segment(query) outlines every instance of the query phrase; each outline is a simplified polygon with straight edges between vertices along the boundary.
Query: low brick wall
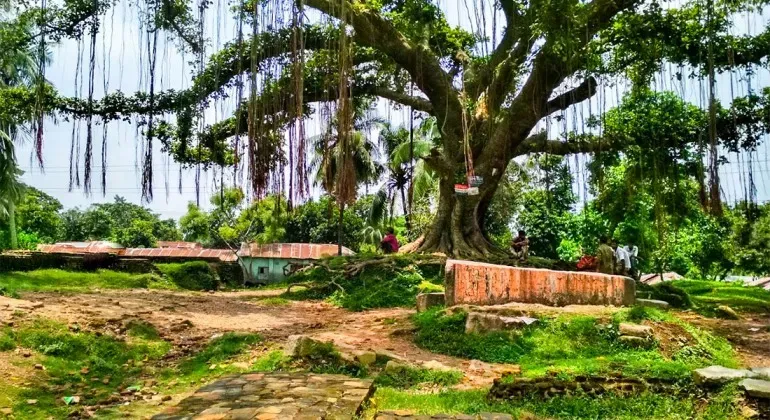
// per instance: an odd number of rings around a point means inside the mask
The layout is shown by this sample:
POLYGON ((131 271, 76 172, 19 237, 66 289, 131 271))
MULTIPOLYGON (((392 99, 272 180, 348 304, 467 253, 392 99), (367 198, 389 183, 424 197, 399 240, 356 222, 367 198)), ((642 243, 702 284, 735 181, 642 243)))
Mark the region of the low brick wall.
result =
POLYGON ((629 306, 635 303, 635 282, 629 278, 598 273, 555 271, 551 270, 503 266, 467 261, 447 260, 445 271, 446 305, 450 306, 463 304, 482 305, 495 305, 513 302, 534 303, 559 306, 578 304, 629 306))
POLYGON ((516 378, 509 377, 495 380, 489 394, 489 398, 502 400, 513 399, 536 395, 547 398, 562 394, 570 395, 576 392, 598 395, 608 393, 627 395, 639 394, 647 391, 659 393, 675 394, 679 392, 684 392, 688 390, 676 385, 675 381, 658 378, 639 379, 618 375, 613 377, 597 376, 579 376, 569 380, 563 380, 555 377, 529 378, 520 377, 516 378))

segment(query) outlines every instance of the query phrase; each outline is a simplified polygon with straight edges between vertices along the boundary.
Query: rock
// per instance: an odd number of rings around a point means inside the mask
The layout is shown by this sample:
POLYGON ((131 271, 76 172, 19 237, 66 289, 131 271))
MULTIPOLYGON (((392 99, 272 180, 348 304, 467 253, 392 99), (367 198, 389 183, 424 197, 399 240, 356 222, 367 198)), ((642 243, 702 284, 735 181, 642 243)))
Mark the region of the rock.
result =
POLYGON ((742 406, 741 409, 741 414, 742 418, 750 419, 755 418, 759 416, 759 412, 758 412, 752 408, 747 406, 742 406))
POLYGON ((645 347, 649 342, 645 339, 640 337, 632 336, 621 336, 617 339, 621 343, 631 347, 645 347))
POLYGON ((235 362, 230 365, 233 366, 235 368, 243 370, 249 369, 250 365, 248 363, 244 362, 235 362))
POLYGON ((8 416, 12 415, 13 413, 13 412, 12 408, 3 408, 1 409, 0 410, 0 414, 2 414, 8 416))
POLYGON ((395 360, 392 360, 388 361, 385 367, 384 371, 388 373, 397 373, 405 369, 408 369, 412 367, 410 364, 396 361, 395 360))
POLYGON ((619 332, 621 336, 629 336, 641 338, 645 339, 653 336, 653 331, 652 327, 644 325, 633 324, 629 323, 621 323, 619 326, 619 332))
POLYGON ((161 399, 161 401, 165 402, 168 401, 169 401, 173 398, 169 395, 164 395, 161 399))
POLYGON ((744 379, 739 385, 749 396, 760 399, 770 400, 770 381, 755 379, 744 379))
POLYGON ((507 317, 488 313, 476 312, 470 312, 467 317, 465 329, 465 334, 476 333, 483 333, 493 331, 500 331, 518 329, 535 323, 538 319, 523 316, 513 317, 507 317))
POLYGON ((709 386, 714 385, 721 385, 737 379, 744 379, 753 375, 749 370, 742 370, 726 368, 721 366, 710 366, 710 367, 698 369, 694 371, 694 379, 696 384, 709 386))
POLYGON ((671 306, 668 302, 660 300, 648 299, 636 299, 636 304, 645 307, 649 307, 661 309, 667 309, 671 306))
POLYGON ((417 312, 424 312, 433 307, 445 305, 445 293, 425 293, 417 295, 417 312))
POLYGON ((38 309, 44 307, 44 304, 41 302, 35 302, 29 307, 32 309, 38 309))
POLYGON ((43 365, 41 364, 35 364, 34 367, 34 369, 39 370, 43 370, 45 369, 43 365))
POLYGON ((716 309, 717 314, 721 317, 726 319, 739 320, 741 319, 740 315, 734 310, 728 306, 724 305, 719 305, 716 309))
POLYGON ((425 362, 421 365, 425 368, 428 369, 443 371, 451 371, 456 370, 442 363, 435 360, 430 360, 432 361, 425 362))
POLYGON ((762 367, 760 368, 754 368, 750 369, 753 374, 758 378, 762 378, 765 379, 770 380, 770 367, 762 367))
POLYGON ((25 402, 29 405, 36 405, 38 401, 39 400, 34 399, 29 399, 25 402))
POLYGON ((294 357, 306 357, 314 354, 317 348, 325 343, 316 340, 304 335, 291 335, 288 339, 284 347, 284 352, 288 355, 294 357))
POLYGON ((22 356, 26 358, 32 357, 30 356, 32 355, 30 351, 26 351, 26 350, 22 352, 22 356))
POLYGON ((370 351, 360 352, 355 355, 355 361, 362 366, 369 366, 375 363, 377 358, 377 353, 370 351))

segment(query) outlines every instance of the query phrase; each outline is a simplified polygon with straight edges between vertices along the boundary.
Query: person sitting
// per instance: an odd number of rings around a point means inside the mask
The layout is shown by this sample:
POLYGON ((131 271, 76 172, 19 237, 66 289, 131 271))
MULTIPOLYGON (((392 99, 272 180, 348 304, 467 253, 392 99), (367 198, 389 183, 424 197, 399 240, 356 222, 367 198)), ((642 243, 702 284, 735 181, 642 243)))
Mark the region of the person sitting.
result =
POLYGON ((383 238, 380 245, 382 250, 386 254, 397 253, 399 250, 399 244, 398 240, 395 235, 393 227, 389 227, 386 234, 383 238))
POLYGON ((600 244, 597 250, 597 272, 611 275, 614 274, 615 257, 615 253, 613 249, 608 245, 608 239, 605 235, 600 238, 600 244))
POLYGON ((524 230, 519 230, 517 237, 513 239, 512 246, 512 250, 514 257, 518 258, 522 261, 527 260, 528 256, 529 245, 529 241, 524 230))

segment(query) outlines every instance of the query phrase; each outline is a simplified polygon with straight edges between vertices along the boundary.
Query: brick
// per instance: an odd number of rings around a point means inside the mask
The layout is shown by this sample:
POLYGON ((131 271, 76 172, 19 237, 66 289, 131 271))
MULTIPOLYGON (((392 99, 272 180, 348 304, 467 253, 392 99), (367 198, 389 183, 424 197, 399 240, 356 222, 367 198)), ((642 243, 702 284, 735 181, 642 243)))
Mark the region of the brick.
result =
POLYGON ((467 261, 447 260, 445 273, 446 305, 451 306, 463 304, 478 305, 495 305, 515 302, 544 304, 554 306, 564 306, 574 304, 628 306, 633 305, 635 300, 635 282, 630 278, 590 272, 571 272, 504 266, 467 261))

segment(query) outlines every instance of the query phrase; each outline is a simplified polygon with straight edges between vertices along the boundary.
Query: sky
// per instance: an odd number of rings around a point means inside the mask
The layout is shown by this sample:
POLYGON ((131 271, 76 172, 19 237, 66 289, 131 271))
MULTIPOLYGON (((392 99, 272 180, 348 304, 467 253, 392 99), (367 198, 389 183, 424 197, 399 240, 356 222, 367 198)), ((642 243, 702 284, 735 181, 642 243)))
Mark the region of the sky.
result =
MULTIPOLYGON (((133 125, 121 122, 109 123, 107 133, 107 192, 103 196, 100 183, 102 126, 94 125, 94 178, 91 195, 86 195, 80 187, 70 191, 70 153, 73 123, 59 119, 46 121, 43 154, 45 166, 42 171, 34 161, 31 141, 27 140, 17 145, 17 156, 24 171, 23 181, 57 198, 66 208, 87 206, 93 203, 110 201, 117 194, 132 202, 141 203, 141 172, 138 168, 143 154, 142 141, 133 125)), ((97 36, 94 98, 99 99, 106 92, 121 90, 128 94, 140 90, 147 91, 147 67, 146 38, 139 26, 136 5, 129 6, 127 0, 122 0, 105 16, 101 33, 97 36)), ((160 150, 156 140, 153 154, 154 182, 154 200, 144 205, 165 217, 179 219, 186 211, 187 203, 196 201, 195 169, 182 169, 160 150)), ((89 44, 68 40, 52 48, 52 64, 46 69, 46 76, 63 95, 75 95, 77 82, 82 97, 87 97, 89 44)), ((193 58, 179 54, 175 42, 160 35, 158 47, 156 90, 183 89, 189 86, 193 69, 188 63, 193 58)), ((235 24, 225 0, 214 0, 207 14, 206 32, 209 53, 220 48, 235 36, 235 24)), ((489 13, 485 19, 474 13, 473 0, 437 0, 451 23, 469 29, 486 28, 491 39, 493 23, 497 23, 497 34, 502 30, 502 20, 494 22, 489 13)), ((618 86, 605 85, 601 94, 567 112, 567 120, 582 122, 589 114, 589 110, 610 109, 629 87, 622 84, 618 86)), ((731 163, 722 167, 723 192, 728 203, 742 198, 747 165, 731 156, 731 163)), ((759 201, 770 201, 770 148, 766 144, 752 157, 759 201)), ((665 69, 657 76, 656 89, 673 89, 689 101, 699 103, 697 82, 688 82, 683 86, 672 83, 674 69, 665 69)), ((733 97, 747 94, 748 82, 736 74, 731 81, 728 75, 718 77, 718 95, 724 104, 733 97)), ((757 33, 770 22, 763 14, 736 18, 735 32, 757 33)), ((218 190, 219 173, 201 171, 200 201, 204 208, 208 206, 209 197, 218 190)), ((226 118, 234 111, 234 99, 216 102, 206 113, 206 124, 226 118)), ((583 186, 587 177, 585 167, 587 157, 569 159, 576 179, 575 190, 581 198, 587 198, 583 186)), ((379 115, 398 125, 408 121, 408 109, 395 110, 382 100, 377 107, 379 115)), ((761 69, 751 80, 753 90, 770 85, 770 73, 761 69)), ((85 123, 79 129, 79 163, 81 178, 85 143, 85 123)), ((306 122, 307 137, 318 133, 323 125, 316 119, 306 122)), ((233 184, 229 169, 225 176, 225 184, 233 184)), ((546 127, 544 121, 537 129, 546 127)))

